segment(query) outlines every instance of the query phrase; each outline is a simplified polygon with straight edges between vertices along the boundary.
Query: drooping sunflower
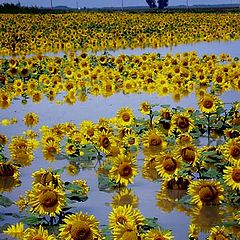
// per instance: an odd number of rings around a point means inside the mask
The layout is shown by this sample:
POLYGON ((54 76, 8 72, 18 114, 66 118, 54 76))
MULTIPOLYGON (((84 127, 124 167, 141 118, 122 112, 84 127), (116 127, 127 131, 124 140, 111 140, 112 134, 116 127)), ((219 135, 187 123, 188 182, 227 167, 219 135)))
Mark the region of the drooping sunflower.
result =
POLYGON ((48 230, 45 230, 41 225, 37 228, 29 228, 25 229, 24 234, 24 238, 22 239, 27 240, 31 240, 35 239, 40 240, 56 240, 57 238, 53 235, 49 235, 48 230))
POLYGON ((232 188, 233 190, 237 189, 240 190, 240 162, 238 162, 238 163, 232 166, 226 166, 226 168, 222 171, 224 172, 223 177, 224 180, 226 184, 232 188))
POLYGON ((124 107, 119 110, 118 111, 116 117, 117 117, 118 123, 121 126, 127 126, 132 124, 134 120, 134 116, 133 111, 132 109, 127 107, 124 107))
POLYGON ((177 147, 175 151, 176 157, 177 158, 181 160, 181 161, 192 165, 192 166, 196 166, 195 165, 198 160, 199 155, 198 150, 198 148, 193 144, 188 144, 181 146, 181 145, 177 147))
POLYGON ((216 205, 221 203, 224 199, 224 189, 222 185, 216 180, 207 180, 199 179, 201 180, 193 181, 191 182, 188 188, 188 193, 192 198, 190 203, 195 204, 199 206, 206 205, 216 205))
POLYGON ((227 230, 224 226, 220 227, 221 226, 215 226, 210 229, 210 234, 207 239, 210 240, 228 240, 232 239, 229 234, 227 230))
POLYGON ((212 94, 205 93, 203 96, 201 96, 198 102, 198 105, 201 112, 206 113, 212 113, 216 112, 217 108, 218 107, 223 105, 222 101, 219 98, 212 94))
POLYGON ((130 183, 133 183, 133 180, 135 176, 136 176, 138 172, 137 170, 136 159, 134 156, 121 154, 114 158, 114 159, 112 167, 109 173, 109 178, 113 180, 117 183, 121 185, 126 186, 130 183))
POLYGON ((232 139, 230 139, 224 144, 222 146, 220 149, 221 149, 221 153, 222 152, 225 159, 232 164, 237 164, 239 162, 240 156, 240 137, 232 139))
POLYGON ((64 223, 61 225, 59 231, 60 231, 59 236, 59 238, 63 240, 73 240, 77 239, 92 240, 99 240, 103 239, 103 238, 100 231, 98 226, 99 222, 96 220, 94 215, 90 215, 79 212, 81 213, 70 214, 72 215, 67 215, 63 220, 64 223))
POLYGON ((162 230, 159 228, 155 229, 152 229, 148 231, 144 234, 144 240, 159 240, 157 239, 166 240, 170 240, 174 238, 174 237, 171 232, 172 231, 166 230, 162 230))
POLYGON ((41 215, 45 215, 54 216, 62 211, 62 209, 65 205, 65 193, 63 189, 61 188, 55 188, 55 186, 54 185, 50 183, 50 184, 46 186, 39 184, 35 184, 32 188, 27 194, 28 203, 30 207, 30 211, 34 213, 37 213, 41 215))
POLYGON ((135 208, 138 206, 138 198, 134 193, 132 189, 124 188, 123 188, 112 197, 111 207, 115 208, 119 206, 131 205, 134 209, 135 208))
POLYGON ((55 187, 59 187, 62 188, 63 186, 63 184, 60 175, 54 173, 52 169, 52 168, 47 169, 40 168, 40 169, 32 173, 32 176, 34 179, 32 183, 33 186, 37 184, 42 184, 40 185, 46 186, 50 184, 51 184, 55 187))
POLYGON ((9 227, 5 230, 3 230, 3 233, 8 235, 9 236, 13 238, 22 239, 23 239, 24 235, 24 224, 22 222, 18 222, 20 223, 17 223, 14 225, 7 226, 9 227))
POLYGON ((175 158, 173 154, 169 153, 164 153, 156 157, 156 169, 160 176, 164 179, 168 180, 174 177, 177 173, 181 166, 179 159, 175 158))

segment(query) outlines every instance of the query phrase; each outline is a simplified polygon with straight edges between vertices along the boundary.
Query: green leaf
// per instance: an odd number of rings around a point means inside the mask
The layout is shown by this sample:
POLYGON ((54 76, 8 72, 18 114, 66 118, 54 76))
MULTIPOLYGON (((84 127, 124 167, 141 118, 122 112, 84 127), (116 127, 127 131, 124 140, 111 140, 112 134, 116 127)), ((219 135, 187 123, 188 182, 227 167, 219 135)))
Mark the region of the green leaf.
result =
POLYGON ((55 174, 60 175, 63 173, 65 168, 64 167, 59 169, 53 170, 54 175, 55 174))
POLYGON ((4 207, 9 207, 13 204, 15 203, 10 199, 2 195, 0 195, 0 205, 4 207))
POLYGON ((39 215, 34 214, 30 214, 27 216, 22 218, 22 221, 28 225, 37 225, 41 223, 43 219, 39 217, 39 215))
POLYGON ((183 204, 190 204, 191 198, 191 196, 187 195, 183 196, 183 197, 179 199, 178 203, 183 204))
POLYGON ((216 169, 210 168, 209 168, 207 172, 202 173, 202 177, 207 178, 216 178, 219 174, 219 173, 216 169))

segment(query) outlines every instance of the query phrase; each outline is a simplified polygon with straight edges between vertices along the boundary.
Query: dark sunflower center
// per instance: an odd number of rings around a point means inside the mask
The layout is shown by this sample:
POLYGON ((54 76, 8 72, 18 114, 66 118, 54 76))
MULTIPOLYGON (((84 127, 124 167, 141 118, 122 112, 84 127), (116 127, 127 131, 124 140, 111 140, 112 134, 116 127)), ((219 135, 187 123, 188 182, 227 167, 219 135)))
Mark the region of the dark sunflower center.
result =
POLYGON ((71 228, 71 235, 72 239, 77 240, 81 240, 88 239, 88 238, 91 233, 90 227, 85 222, 81 221, 78 221, 74 223, 71 228))
POLYGON ((102 136, 100 140, 101 146, 104 146, 102 147, 106 148, 110 146, 110 142, 108 138, 106 136, 102 136))
POLYGON ((122 117, 123 121, 128 122, 130 119, 130 115, 128 113, 124 113, 123 115, 122 113, 122 117))
POLYGON ((237 117, 233 119, 233 123, 234 125, 238 125, 239 127, 240 123, 240 117, 237 117))
POLYGON ((87 135, 91 137, 94 135, 94 130, 92 129, 88 129, 87 131, 87 135))
POLYGON ((14 174, 14 167, 11 165, 6 163, 2 163, 0 166, 0 176, 13 176, 14 174))
POLYGON ((232 173, 232 178, 235 182, 239 183, 240 181, 240 169, 234 169, 232 173))
POLYGON ((40 182, 42 185, 46 185, 53 181, 53 176, 50 172, 46 172, 48 173, 42 174, 40 181, 40 182))
POLYGON ((34 236, 34 237, 30 239, 34 240, 44 240, 44 238, 40 236, 34 236))
POLYGON ((123 216, 121 216, 117 218, 117 222, 121 224, 124 224, 126 222, 126 218, 123 216))
POLYGON ((160 146, 162 143, 162 139, 161 141, 160 137, 156 136, 153 136, 150 140, 149 145, 152 146, 160 146))
POLYGON ((200 199, 203 203, 207 204, 211 203, 217 198, 218 194, 218 193, 217 189, 213 186, 204 186, 200 188, 199 193, 200 199))
POLYGON ((210 99, 205 99, 203 102, 203 106, 208 109, 210 109, 213 105, 213 101, 210 99))
POLYGON ((135 143, 135 138, 129 138, 128 141, 129 144, 132 145, 135 143))
POLYGON ((183 149, 182 148, 181 155, 184 161, 189 162, 187 163, 191 163, 194 162, 195 158, 195 154, 194 150, 190 147, 187 147, 183 149))
POLYGON ((236 158, 240 157, 240 147, 238 145, 234 145, 230 147, 230 153, 232 157, 236 158))
POLYGON ((219 83, 221 83, 223 79, 222 78, 221 76, 217 76, 216 81, 219 83))
POLYGON ((189 127, 189 122, 188 118, 182 116, 178 118, 176 124, 180 129, 184 129, 189 127))
POLYGON ((214 240, 227 240, 228 238, 222 234, 220 233, 218 234, 215 236, 214 235, 214 240))
POLYGON ((48 190, 49 191, 44 192, 42 195, 40 200, 43 206, 48 207, 54 207, 58 202, 58 198, 56 193, 52 191, 48 190))
POLYGON ((155 240, 164 240, 165 238, 158 236, 155 238, 153 239, 155 240))
POLYGON ((176 169, 177 165, 175 160, 171 157, 167 157, 166 159, 165 157, 163 164, 163 168, 168 172, 172 172, 176 169))
POLYGON ((190 142, 190 138, 191 137, 184 135, 180 137, 180 141, 181 143, 185 143, 190 142))
POLYGON ((48 152, 52 154, 55 154, 57 151, 55 147, 53 146, 52 146, 48 148, 48 152))
POLYGON ((122 163, 119 167, 119 172, 120 176, 125 177, 127 177, 131 175, 132 171, 132 169, 130 165, 128 164, 130 163, 122 163))

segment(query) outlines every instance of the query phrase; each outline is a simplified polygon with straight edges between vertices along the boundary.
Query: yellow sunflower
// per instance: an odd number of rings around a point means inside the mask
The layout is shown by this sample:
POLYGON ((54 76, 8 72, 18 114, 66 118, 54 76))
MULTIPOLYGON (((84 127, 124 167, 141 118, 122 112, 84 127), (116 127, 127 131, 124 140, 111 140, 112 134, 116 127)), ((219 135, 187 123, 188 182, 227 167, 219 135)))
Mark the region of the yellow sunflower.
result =
POLYGON ((213 226, 210 230, 210 234, 208 238, 206 239, 211 240, 228 240, 232 239, 228 233, 227 229, 223 226, 222 227, 218 226, 214 227, 213 226))
POLYGON ((78 174, 80 170, 79 166, 75 163, 71 163, 66 166, 66 171, 68 175, 73 176, 74 176, 78 174))
POLYGON ((71 183, 74 185, 81 187, 81 196, 87 196, 88 192, 89 192, 89 188, 87 184, 87 181, 82 179, 78 179, 76 180, 75 180, 71 183))
POLYGON ((188 144, 181 146, 181 145, 177 147, 175 151, 176 157, 177 158, 184 162, 193 165, 191 166, 195 166, 195 165, 198 160, 199 155, 197 147, 193 144, 188 144))
POLYGON ((61 225, 59 231, 60 231, 59 236, 60 239, 65 240, 73 240, 77 239, 92 240, 99 240, 103 239, 103 238, 100 231, 98 226, 99 222, 96 220, 94 215, 90 215, 79 212, 81 213, 70 214, 72 215, 67 215, 63 220, 64 223, 61 225))
POLYGON ((32 190, 27 193, 28 204, 29 204, 31 212, 41 214, 39 215, 43 215, 45 214, 50 216, 54 216, 62 211, 62 209, 65 205, 65 193, 63 189, 61 188, 55 188, 55 186, 54 185, 50 183, 50 184, 46 186, 39 184, 35 184, 32 188, 32 190))
POLYGON ((142 140, 143 146, 145 147, 157 149, 159 151, 161 151, 165 149, 166 145, 166 143, 164 139, 164 135, 159 131, 156 129, 150 129, 143 135, 142 140))
POLYGON ((121 185, 126 186, 130 183, 133 183, 133 180, 135 176, 136 176, 138 172, 136 163, 136 159, 134 156, 121 154, 114 159, 112 167, 109 173, 109 178, 113 180, 117 183, 121 185))
POLYGON ((34 180, 32 183, 33 186, 37 184, 42 184, 40 185, 46 186, 50 184, 51 184, 55 187, 59 187, 62 188, 63 186, 63 184, 60 175, 53 173, 53 170, 50 168, 46 170, 42 168, 32 173, 32 178, 33 176, 34 180))
POLYGON ((156 168, 156 156, 149 156, 144 158, 144 164, 142 168, 142 174, 143 178, 147 179, 151 181, 154 181, 160 178, 160 176, 157 171, 156 168))
POLYGON ((111 205, 114 209, 115 208, 119 206, 131 205, 134 209, 135 208, 138 206, 138 198, 134 193, 132 189, 124 188, 123 188, 113 196, 112 195, 112 200, 111 205))
POLYGON ((45 159, 51 162, 55 160, 56 155, 60 154, 61 150, 60 144, 57 142, 55 142, 51 140, 47 141, 49 142, 42 143, 42 152, 45 159))
POLYGON ((113 233, 113 240, 139 240, 140 238, 137 228, 137 226, 133 223, 135 222, 128 222, 124 224, 119 224, 114 228, 113 233))
POLYGON ((233 139, 229 139, 226 143, 222 145, 221 150, 221 151, 223 154, 224 158, 232 164, 237 164, 239 162, 240 156, 240 137, 233 139))
POLYGON ((159 240, 157 239, 166 240, 170 240, 174 238, 174 237, 171 232, 172 231, 166 230, 162 230, 159 228, 157 229, 152 229, 148 231, 144 235, 144 240, 159 240))
POLYGON ((201 96, 198 102, 198 105, 201 112, 206 113, 212 113, 216 112, 217 108, 218 107, 223 105, 222 101, 214 95, 212 94, 205 93, 203 96, 201 96))
POLYGON ((13 238, 22 239, 23 239, 24 235, 24 224, 22 222, 18 222, 20 223, 17 223, 14 225, 7 226, 9 227, 5 230, 3 230, 3 233, 13 238))
POLYGON ((181 167, 180 162, 173 154, 169 153, 164 153, 156 157, 156 169, 160 176, 164 179, 168 180, 172 178, 177 175, 178 171, 180 168, 181 167))
POLYGON ((237 189, 240 190, 240 163, 239 161, 236 165, 230 166, 226 166, 226 168, 222 171, 224 172, 223 177, 224 180, 226 184, 232 188, 233 190, 237 189))
POLYGON ((140 105, 139 109, 142 114, 146 115, 150 114, 151 106, 149 102, 145 101, 144 103, 143 101, 140 105))
POLYGON ((119 110, 118 111, 116 116, 118 121, 118 124, 121 126, 126 126, 131 125, 134 121, 134 117, 133 110, 127 107, 124 108, 124 107, 119 110))
POLYGON ((224 199, 224 189, 222 185, 216 180, 207 180, 199 179, 201 180, 193 181, 191 182, 188 188, 188 194, 192 197, 191 202, 193 204, 197 204, 198 206, 207 205, 216 205, 221 203, 224 199))
POLYGON ((173 114, 171 121, 171 127, 169 131, 172 132, 178 132, 182 133, 189 132, 193 129, 193 120, 191 118, 189 113, 187 112, 183 112, 185 113, 177 113, 173 114))
POLYGON ((49 235, 48 230, 45 230, 41 225, 37 228, 29 228, 25 229, 24 234, 24 238, 22 239, 27 240, 56 240, 57 238, 53 235, 49 235))
POLYGON ((127 131, 122 139, 122 142, 124 146, 128 147, 135 146, 137 151, 138 148, 139 146, 139 138, 138 134, 137 134, 133 131, 130 132, 129 130, 128 133, 127 131))
POLYGON ((192 239, 193 240, 198 240, 198 238, 200 231, 200 227, 198 225, 190 223, 192 224, 189 225, 188 234, 188 238, 192 239))

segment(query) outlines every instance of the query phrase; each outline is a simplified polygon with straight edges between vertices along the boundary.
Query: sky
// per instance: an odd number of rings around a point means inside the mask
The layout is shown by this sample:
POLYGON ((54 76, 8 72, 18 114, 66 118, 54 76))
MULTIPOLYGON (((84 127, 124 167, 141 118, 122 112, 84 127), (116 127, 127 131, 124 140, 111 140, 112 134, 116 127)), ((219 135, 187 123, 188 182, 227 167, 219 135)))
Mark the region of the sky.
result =
MULTIPOLYGON (((96 7, 121 7, 122 5, 122 1, 124 6, 147 6, 146 2, 145 0, 52 0, 53 6, 60 6, 77 7, 77 6, 82 8, 83 7, 91 8, 96 7)), ((214 4, 235 3, 239 3, 240 1, 240 0, 205 0, 207 1, 200 0, 169 0, 169 6, 181 5, 186 3, 188 1, 189 5, 204 4, 214 4)), ((21 4, 23 6, 31 6, 46 7, 50 7, 51 3, 51 0, 19 0, 21 4)), ((18 0, 0 0, 0 4, 5 3, 12 3, 17 4, 18 0)))

